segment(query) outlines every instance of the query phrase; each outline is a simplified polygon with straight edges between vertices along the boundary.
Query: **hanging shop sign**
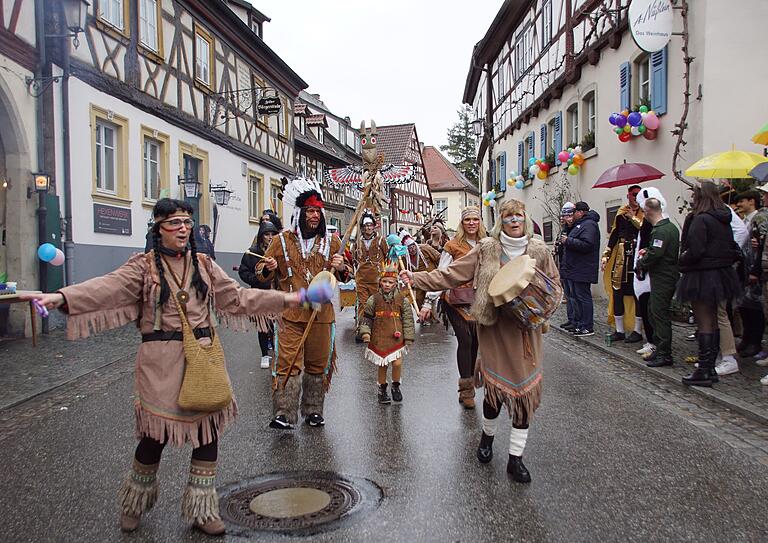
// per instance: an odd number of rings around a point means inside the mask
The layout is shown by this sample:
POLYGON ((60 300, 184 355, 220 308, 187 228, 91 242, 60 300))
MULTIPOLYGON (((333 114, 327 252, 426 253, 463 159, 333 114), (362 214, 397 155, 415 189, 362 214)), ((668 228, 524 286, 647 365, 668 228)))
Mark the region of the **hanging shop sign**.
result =
POLYGON ((632 36, 635 42, 642 50, 651 53, 662 50, 670 40, 673 27, 673 12, 671 0, 632 0, 629 6, 629 23, 632 36))
POLYGON ((131 209, 93 203, 94 221, 94 232, 128 236, 132 235, 132 228, 131 209))
POLYGON ((258 115, 275 115, 280 113, 281 107, 281 101, 279 97, 263 97, 258 101, 257 105, 258 115))

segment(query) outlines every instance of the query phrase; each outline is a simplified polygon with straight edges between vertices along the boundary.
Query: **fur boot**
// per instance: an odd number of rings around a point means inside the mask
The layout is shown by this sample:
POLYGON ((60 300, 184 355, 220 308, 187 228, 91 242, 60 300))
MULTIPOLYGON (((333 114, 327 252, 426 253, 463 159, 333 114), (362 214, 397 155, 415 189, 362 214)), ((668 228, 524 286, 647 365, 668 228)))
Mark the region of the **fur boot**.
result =
POLYGON ((156 502, 158 494, 158 485, 156 475, 160 464, 145 465, 134 459, 131 472, 124 482, 119 491, 118 495, 121 513, 120 523, 122 531, 131 532, 138 527, 141 515, 151 509, 156 502))
POLYGON ((186 520, 194 522, 195 527, 211 535, 215 535, 224 532, 224 525, 219 514, 219 498, 215 486, 216 463, 193 459, 191 460, 189 480, 182 497, 182 515, 186 520))
POLYGON ((277 389, 273 393, 273 416, 284 415, 288 422, 295 425, 297 423, 299 403, 299 397, 301 384, 299 380, 299 376, 293 376, 289 378, 284 388, 282 386, 282 381, 285 377, 277 376, 280 381, 277 389))
POLYGON ((459 401, 466 409, 475 409, 475 395, 474 382, 473 378, 460 378, 458 383, 459 401))
POLYGON ((315 414, 322 416, 323 412, 325 392, 323 381, 323 375, 310 374, 305 371, 302 375, 302 391, 301 410, 304 417, 315 414))

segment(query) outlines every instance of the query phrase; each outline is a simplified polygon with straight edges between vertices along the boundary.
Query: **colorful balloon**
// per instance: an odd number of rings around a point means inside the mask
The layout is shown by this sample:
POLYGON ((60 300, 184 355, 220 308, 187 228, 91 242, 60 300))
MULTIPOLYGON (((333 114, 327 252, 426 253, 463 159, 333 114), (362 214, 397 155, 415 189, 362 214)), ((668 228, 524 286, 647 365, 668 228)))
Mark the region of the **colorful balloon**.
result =
POLYGON ((617 135, 621 135, 619 134, 623 133, 623 128, 617 127, 614 130, 614 131, 617 135))
POLYGON ((580 144, 579 146, 574 147, 574 153, 579 154, 580 154, 584 151, 583 150, 580 144))
POLYGON ((619 135, 619 140, 622 142, 626 142, 630 140, 632 136, 631 135, 630 133, 625 132, 619 135))
POLYGON ((50 260, 49 264, 53 265, 54 266, 61 266, 65 261, 65 256, 63 252, 59 249, 57 247, 56 252, 56 254, 53 259, 50 260))
POLYGON ((653 130, 657 130, 660 124, 660 120, 656 115, 649 112, 644 119, 644 123, 647 128, 653 130))
POLYGON ((627 123, 627 118, 622 115, 621 116, 617 116, 615 124, 618 127, 623 128, 627 123))
POLYGON ((621 112, 621 115, 625 117, 625 118, 628 117, 629 113, 630 113, 629 110, 625 109, 621 112))
POLYGON ((646 126, 642 125, 638 126, 640 127, 637 127, 640 134, 642 134, 647 130, 646 126))
POLYGON ((547 177, 547 172, 543 170, 541 170, 537 173, 537 177, 542 180, 546 179, 547 177))
POLYGON ((640 135, 639 128, 638 126, 632 126, 630 132, 633 136, 638 136, 640 135))
POLYGON ((642 122, 643 118, 641 114, 638 112, 631 112, 627 118, 628 121, 631 126, 639 126, 642 122))
POLYGON ((534 176, 538 174, 540 170, 540 169, 537 165, 533 164, 535 165, 530 166, 529 170, 529 174, 532 176, 534 176))
POLYGON ((569 157, 569 153, 566 151, 561 151, 558 155, 558 160, 561 162, 565 162, 567 161, 569 157))
POLYGON ((609 120, 608 120, 611 125, 615 125, 615 120, 616 114, 614 113, 612 113, 609 118, 609 120))
POLYGON ((518 179, 515 184, 515 188, 519 190, 524 188, 524 181, 520 179, 518 179))
POLYGON ((544 172, 549 172, 549 171, 551 167, 549 163, 543 162, 542 163, 540 166, 540 169, 544 172))
POLYGON ((537 159, 535 157, 531 157, 528 162, 529 166, 531 166, 535 165, 537 159))
POLYGON ((40 245, 37 251, 38 256, 40 260, 47 263, 51 261, 56 255, 56 247, 49 243, 45 243, 40 245))
POLYGON ((495 208, 496 204, 496 200, 493 200, 489 202, 489 207, 494 208, 495 208))
POLYGON ((626 124, 625 126, 624 124, 623 131, 626 133, 630 133, 632 127, 628 124, 626 124))
POLYGON ((639 107, 640 114, 641 113, 646 113, 650 110, 649 109, 647 106, 643 105, 639 107))
POLYGON ((575 175, 579 173, 579 167, 574 164, 571 164, 568 168, 568 173, 572 175, 575 175))
POLYGON ((647 140, 655 140, 657 137, 657 131, 649 128, 643 133, 643 137, 647 140))
POLYGON ((579 154, 574 157, 573 162, 575 165, 580 166, 583 164, 585 159, 584 159, 582 155, 579 154))

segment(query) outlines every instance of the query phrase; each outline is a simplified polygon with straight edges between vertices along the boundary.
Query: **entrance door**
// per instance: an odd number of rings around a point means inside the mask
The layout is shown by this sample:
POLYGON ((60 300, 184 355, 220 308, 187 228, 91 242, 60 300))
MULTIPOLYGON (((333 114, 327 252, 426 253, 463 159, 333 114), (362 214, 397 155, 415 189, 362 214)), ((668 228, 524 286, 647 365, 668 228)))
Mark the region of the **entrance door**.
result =
MULTIPOLYGON (((198 159, 184 153, 183 157, 184 179, 194 179, 200 182, 200 178, 201 160, 198 159)), ((196 224, 200 225, 200 218, 199 207, 200 195, 196 198, 187 198, 185 194, 184 200, 192 206, 193 210, 193 218, 196 224)))

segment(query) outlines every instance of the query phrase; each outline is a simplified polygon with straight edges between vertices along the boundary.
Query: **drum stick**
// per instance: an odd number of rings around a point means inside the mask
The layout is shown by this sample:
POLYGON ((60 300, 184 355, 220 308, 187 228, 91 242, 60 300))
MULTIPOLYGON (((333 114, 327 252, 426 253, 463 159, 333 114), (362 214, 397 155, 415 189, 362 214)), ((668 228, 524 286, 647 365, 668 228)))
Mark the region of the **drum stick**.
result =
POLYGON ((267 258, 265 256, 257 253, 252 252, 248 250, 246 250, 245 253, 249 255, 254 256, 261 259, 267 258))
POLYGON ((288 371, 286 375, 283 384, 284 389, 288 380, 291 376, 292 371, 296 364, 299 355, 306 340, 318 313, 318 310, 313 310, 311 315, 306 325, 306 327, 301 339, 299 345, 290 365, 288 371))

